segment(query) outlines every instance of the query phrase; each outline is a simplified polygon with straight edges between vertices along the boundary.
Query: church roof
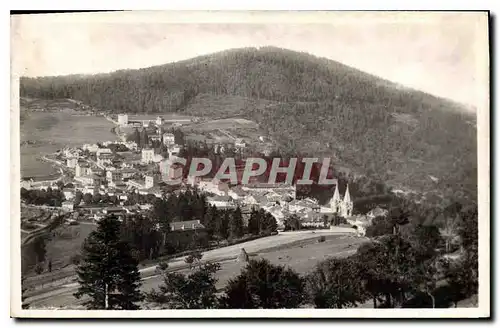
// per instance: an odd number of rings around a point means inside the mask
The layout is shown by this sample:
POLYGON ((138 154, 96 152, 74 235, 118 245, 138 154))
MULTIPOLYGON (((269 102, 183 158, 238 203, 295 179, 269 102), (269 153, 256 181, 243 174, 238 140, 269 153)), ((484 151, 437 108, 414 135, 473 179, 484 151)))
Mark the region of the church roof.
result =
POLYGON ((349 190, 349 186, 347 185, 346 191, 344 197, 344 203, 350 203, 351 201, 349 190))
POLYGON ((335 191, 331 201, 333 202, 337 200, 340 200, 340 194, 338 188, 338 184, 336 184, 335 191))

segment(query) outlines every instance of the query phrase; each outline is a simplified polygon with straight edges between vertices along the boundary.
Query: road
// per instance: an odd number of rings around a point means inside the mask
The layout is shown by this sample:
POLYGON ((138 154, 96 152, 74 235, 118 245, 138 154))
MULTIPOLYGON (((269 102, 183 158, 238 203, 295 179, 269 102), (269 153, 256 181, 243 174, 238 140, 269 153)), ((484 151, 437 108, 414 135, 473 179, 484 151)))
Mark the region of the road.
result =
MULTIPOLYGON (((203 261, 216 261, 221 262, 231 260, 236 258, 243 247, 249 254, 254 253, 278 246, 289 244, 302 240, 329 235, 346 235, 354 233, 354 229, 348 228, 336 227, 335 230, 298 231, 288 232, 282 232, 277 235, 265 237, 243 243, 212 250, 203 253, 203 261)), ((39 308, 73 306, 82 303, 72 295, 78 287, 78 283, 74 282, 68 283, 66 279, 66 282, 49 291, 44 290, 41 294, 36 294, 26 299, 31 308, 39 308)), ((156 274, 156 264, 139 270, 143 280, 142 291, 149 291, 161 284, 161 277, 156 274)), ((185 257, 180 257, 168 261, 170 271, 178 271, 186 268, 185 257)))

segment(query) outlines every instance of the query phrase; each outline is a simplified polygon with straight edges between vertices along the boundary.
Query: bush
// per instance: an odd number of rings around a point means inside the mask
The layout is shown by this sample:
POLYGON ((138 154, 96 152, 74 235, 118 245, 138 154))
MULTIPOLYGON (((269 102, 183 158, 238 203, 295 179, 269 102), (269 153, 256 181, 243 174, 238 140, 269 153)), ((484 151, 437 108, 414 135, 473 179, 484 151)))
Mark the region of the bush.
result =
POLYGON ((81 262, 82 257, 81 254, 76 254, 72 256, 71 255, 70 261, 72 264, 77 265, 81 262))
POLYGON ((34 270, 36 274, 40 274, 43 273, 44 269, 43 267, 43 263, 39 263, 35 266, 34 270))

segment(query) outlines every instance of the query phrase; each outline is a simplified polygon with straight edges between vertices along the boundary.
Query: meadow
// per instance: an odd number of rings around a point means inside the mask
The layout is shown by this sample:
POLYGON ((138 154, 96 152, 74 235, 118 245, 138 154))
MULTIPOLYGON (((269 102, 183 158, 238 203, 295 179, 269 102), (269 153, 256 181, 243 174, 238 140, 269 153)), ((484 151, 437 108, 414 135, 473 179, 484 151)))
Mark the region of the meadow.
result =
POLYGON ((22 121, 20 127, 20 132, 21 176, 43 176, 58 172, 49 163, 43 162, 39 159, 42 156, 56 151, 65 147, 80 146, 85 143, 93 143, 117 139, 116 135, 110 131, 114 124, 99 116, 81 116, 75 115, 71 112, 66 111, 64 112, 24 112, 22 121))

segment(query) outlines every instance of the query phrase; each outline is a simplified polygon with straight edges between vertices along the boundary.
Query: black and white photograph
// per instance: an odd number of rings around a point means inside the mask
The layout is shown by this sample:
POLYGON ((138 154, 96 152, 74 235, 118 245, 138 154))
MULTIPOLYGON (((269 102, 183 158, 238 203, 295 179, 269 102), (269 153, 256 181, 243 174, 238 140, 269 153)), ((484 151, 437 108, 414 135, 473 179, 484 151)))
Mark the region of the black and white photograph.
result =
POLYGON ((96 317, 187 318, 202 317, 485 318, 490 316, 490 86, 489 13, 485 11, 366 11, 251 11, 223 12, 126 11, 118 12, 11 14, 11 316, 19 318, 85 318, 96 317))

